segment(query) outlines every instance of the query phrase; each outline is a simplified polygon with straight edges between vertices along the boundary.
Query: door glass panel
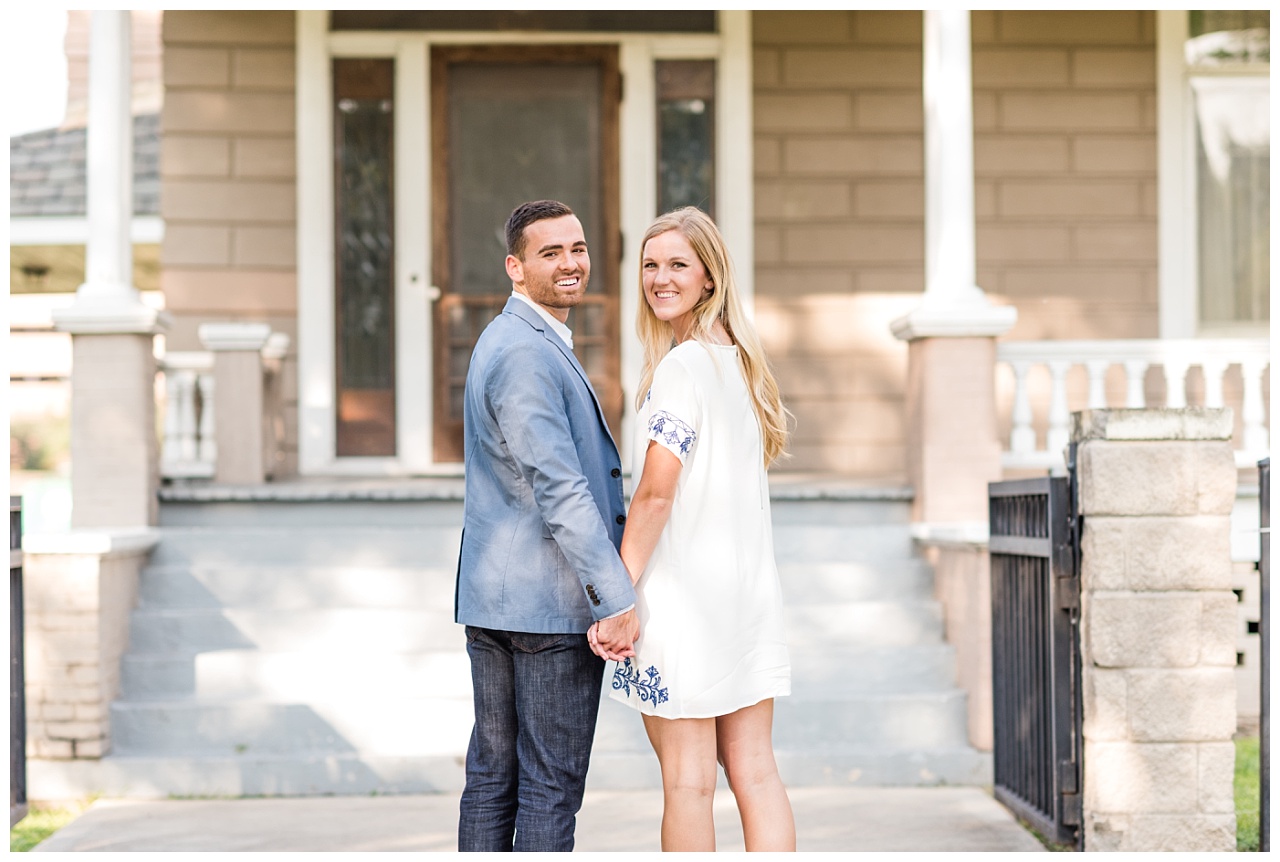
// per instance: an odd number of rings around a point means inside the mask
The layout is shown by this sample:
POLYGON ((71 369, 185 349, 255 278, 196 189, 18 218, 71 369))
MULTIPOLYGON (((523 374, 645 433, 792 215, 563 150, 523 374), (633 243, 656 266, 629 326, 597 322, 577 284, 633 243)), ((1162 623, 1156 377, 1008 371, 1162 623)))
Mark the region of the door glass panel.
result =
MULTIPOLYGON (((509 64, 461 65, 451 72, 450 208, 454 227, 452 234, 453 291, 463 295, 510 294, 510 282, 502 265, 506 254, 503 227, 510 212, 522 202, 549 198, 565 202, 580 218, 590 247, 600 238, 598 215, 599 131, 600 74, 597 67, 582 65, 556 67, 509 64)), ((602 290, 594 277, 587 288, 592 293, 602 290)))
POLYGON ((393 173, 393 62, 388 60, 341 60, 334 60, 335 131, 336 291, 336 364, 337 416, 336 453, 340 456, 394 456, 396 452, 395 429, 393 173))
POLYGON ((658 123, 658 186, 659 212, 667 212, 680 206, 697 206, 714 218, 714 120, 715 62, 710 60, 693 61, 659 61, 655 63, 658 123))

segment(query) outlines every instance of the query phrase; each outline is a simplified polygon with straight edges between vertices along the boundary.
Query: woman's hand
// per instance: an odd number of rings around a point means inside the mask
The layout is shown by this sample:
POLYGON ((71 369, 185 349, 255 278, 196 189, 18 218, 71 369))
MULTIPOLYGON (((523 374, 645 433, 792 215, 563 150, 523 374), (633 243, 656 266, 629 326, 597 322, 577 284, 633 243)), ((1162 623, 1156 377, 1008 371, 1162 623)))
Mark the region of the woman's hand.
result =
POLYGON ((621 662, 627 658, 635 655, 634 643, 639 635, 639 620, 634 608, 621 615, 594 623, 588 630, 587 635, 589 645, 594 653, 603 659, 621 662))

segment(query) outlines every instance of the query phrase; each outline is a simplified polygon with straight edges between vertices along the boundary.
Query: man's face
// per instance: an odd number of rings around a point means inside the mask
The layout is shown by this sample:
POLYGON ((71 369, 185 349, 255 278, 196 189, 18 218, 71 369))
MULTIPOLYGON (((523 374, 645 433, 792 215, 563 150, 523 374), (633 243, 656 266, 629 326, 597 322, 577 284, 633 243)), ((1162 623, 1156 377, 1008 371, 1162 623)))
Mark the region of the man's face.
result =
POLYGON ((570 309, 578 304, 585 294, 590 270, 590 261, 583 229, 577 217, 572 214, 555 218, 538 220, 524 229, 525 245, 521 258, 509 255, 506 259, 506 268, 515 288, 546 309, 559 320, 566 321, 570 309))

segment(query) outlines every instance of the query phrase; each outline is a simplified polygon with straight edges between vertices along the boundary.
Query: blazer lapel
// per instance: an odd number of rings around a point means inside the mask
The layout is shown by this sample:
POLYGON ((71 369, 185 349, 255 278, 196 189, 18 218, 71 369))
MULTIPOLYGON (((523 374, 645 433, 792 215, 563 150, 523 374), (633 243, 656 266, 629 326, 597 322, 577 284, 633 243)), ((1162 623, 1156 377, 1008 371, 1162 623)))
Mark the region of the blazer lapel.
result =
POLYGON ((522 300, 514 298, 509 299, 504 309, 504 313, 512 313, 528 323, 539 332, 562 353, 583 382, 592 399, 600 423, 611 440, 617 448, 604 416, 602 407, 585 371, 572 350, 563 340, 547 327, 545 321, 522 300))

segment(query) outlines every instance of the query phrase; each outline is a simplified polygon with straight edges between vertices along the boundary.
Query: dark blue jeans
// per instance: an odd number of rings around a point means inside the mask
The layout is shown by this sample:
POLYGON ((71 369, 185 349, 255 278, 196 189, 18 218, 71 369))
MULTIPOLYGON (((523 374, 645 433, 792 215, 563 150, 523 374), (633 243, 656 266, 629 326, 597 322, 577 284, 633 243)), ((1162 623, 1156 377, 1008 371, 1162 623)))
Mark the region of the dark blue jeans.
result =
POLYGON ((592 653, 583 634, 534 634, 467 627, 466 634, 473 679, 475 723, 466 758, 466 784, 460 802, 459 851, 572 851, 576 815, 581 806, 598 713, 604 662, 592 653))

